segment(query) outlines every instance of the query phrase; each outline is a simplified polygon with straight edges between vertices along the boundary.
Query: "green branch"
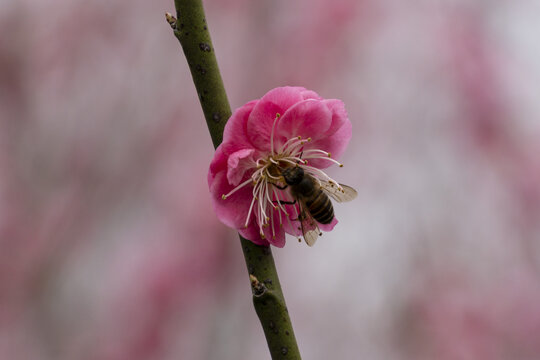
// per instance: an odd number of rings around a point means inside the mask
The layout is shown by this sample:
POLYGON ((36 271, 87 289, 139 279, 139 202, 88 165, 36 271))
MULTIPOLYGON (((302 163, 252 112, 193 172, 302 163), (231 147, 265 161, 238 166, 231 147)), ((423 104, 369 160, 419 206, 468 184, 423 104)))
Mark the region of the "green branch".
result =
MULTIPOLYGON (((231 113, 230 107, 218 67, 207 24, 201 0, 175 0, 176 18, 167 13, 166 17, 182 47, 192 75, 193 80, 213 143, 216 148, 222 141, 223 131, 225 124, 231 113)), ((272 359, 301 359, 282 291, 270 247, 259 246, 240 236, 241 243, 252 289, 254 306, 263 328, 270 351, 272 359)))

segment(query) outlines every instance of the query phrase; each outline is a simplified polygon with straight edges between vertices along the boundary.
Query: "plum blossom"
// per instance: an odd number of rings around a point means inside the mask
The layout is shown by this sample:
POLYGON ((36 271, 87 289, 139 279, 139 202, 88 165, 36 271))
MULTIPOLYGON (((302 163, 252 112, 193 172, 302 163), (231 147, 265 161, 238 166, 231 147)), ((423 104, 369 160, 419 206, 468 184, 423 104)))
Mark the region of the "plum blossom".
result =
MULTIPOLYGON (((321 183, 340 185, 321 170, 335 164, 342 166, 336 159, 343 153, 351 137, 351 125, 342 101, 334 99, 324 99, 314 92, 301 87, 279 87, 270 91, 258 100, 254 100, 235 110, 225 127, 222 144, 217 148, 209 169, 208 180, 214 209, 219 219, 228 226, 237 229, 242 236, 256 244, 283 247, 285 243, 285 232, 295 236, 302 235, 300 226, 301 206, 292 196, 282 174, 284 169, 298 167, 321 183)), ((335 217, 329 225, 317 224, 320 229, 330 232, 337 223, 335 217)))

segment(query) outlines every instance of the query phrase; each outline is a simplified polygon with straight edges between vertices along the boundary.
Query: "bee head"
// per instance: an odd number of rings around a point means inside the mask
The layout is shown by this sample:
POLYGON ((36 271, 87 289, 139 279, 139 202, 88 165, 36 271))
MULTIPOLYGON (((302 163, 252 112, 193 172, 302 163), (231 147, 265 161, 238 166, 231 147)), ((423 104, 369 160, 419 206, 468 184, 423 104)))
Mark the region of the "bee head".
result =
POLYGON ((299 184, 302 180, 304 176, 304 170, 297 166, 295 167, 291 167, 284 170, 283 169, 282 175, 285 181, 288 185, 294 185, 299 184))

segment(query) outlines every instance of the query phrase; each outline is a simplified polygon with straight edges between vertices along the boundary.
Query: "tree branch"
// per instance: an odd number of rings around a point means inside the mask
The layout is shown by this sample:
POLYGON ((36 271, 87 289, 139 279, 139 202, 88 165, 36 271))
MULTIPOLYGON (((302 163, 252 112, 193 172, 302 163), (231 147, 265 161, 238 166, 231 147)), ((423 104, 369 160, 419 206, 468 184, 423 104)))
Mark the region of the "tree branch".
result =
MULTIPOLYGON (((166 17, 182 47, 191 72, 208 128, 215 148, 222 142, 223 130, 226 122, 231 115, 231 111, 216 60, 201 0, 175 0, 176 18, 167 12, 166 17)), ((272 359, 301 359, 282 291, 270 247, 259 246, 239 236, 241 243, 252 288, 254 306, 263 328, 270 351, 272 359)))

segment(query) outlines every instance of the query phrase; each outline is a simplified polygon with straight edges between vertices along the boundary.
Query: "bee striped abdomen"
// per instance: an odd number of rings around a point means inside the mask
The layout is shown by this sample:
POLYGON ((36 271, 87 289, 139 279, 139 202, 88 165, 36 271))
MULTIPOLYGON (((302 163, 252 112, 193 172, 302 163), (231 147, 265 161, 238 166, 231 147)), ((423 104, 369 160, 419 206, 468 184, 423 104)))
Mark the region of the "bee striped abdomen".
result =
POLYGON ((316 189, 315 194, 311 197, 305 203, 312 217, 318 222, 322 224, 330 224, 334 217, 334 213, 332 204, 328 196, 320 189, 316 189))

